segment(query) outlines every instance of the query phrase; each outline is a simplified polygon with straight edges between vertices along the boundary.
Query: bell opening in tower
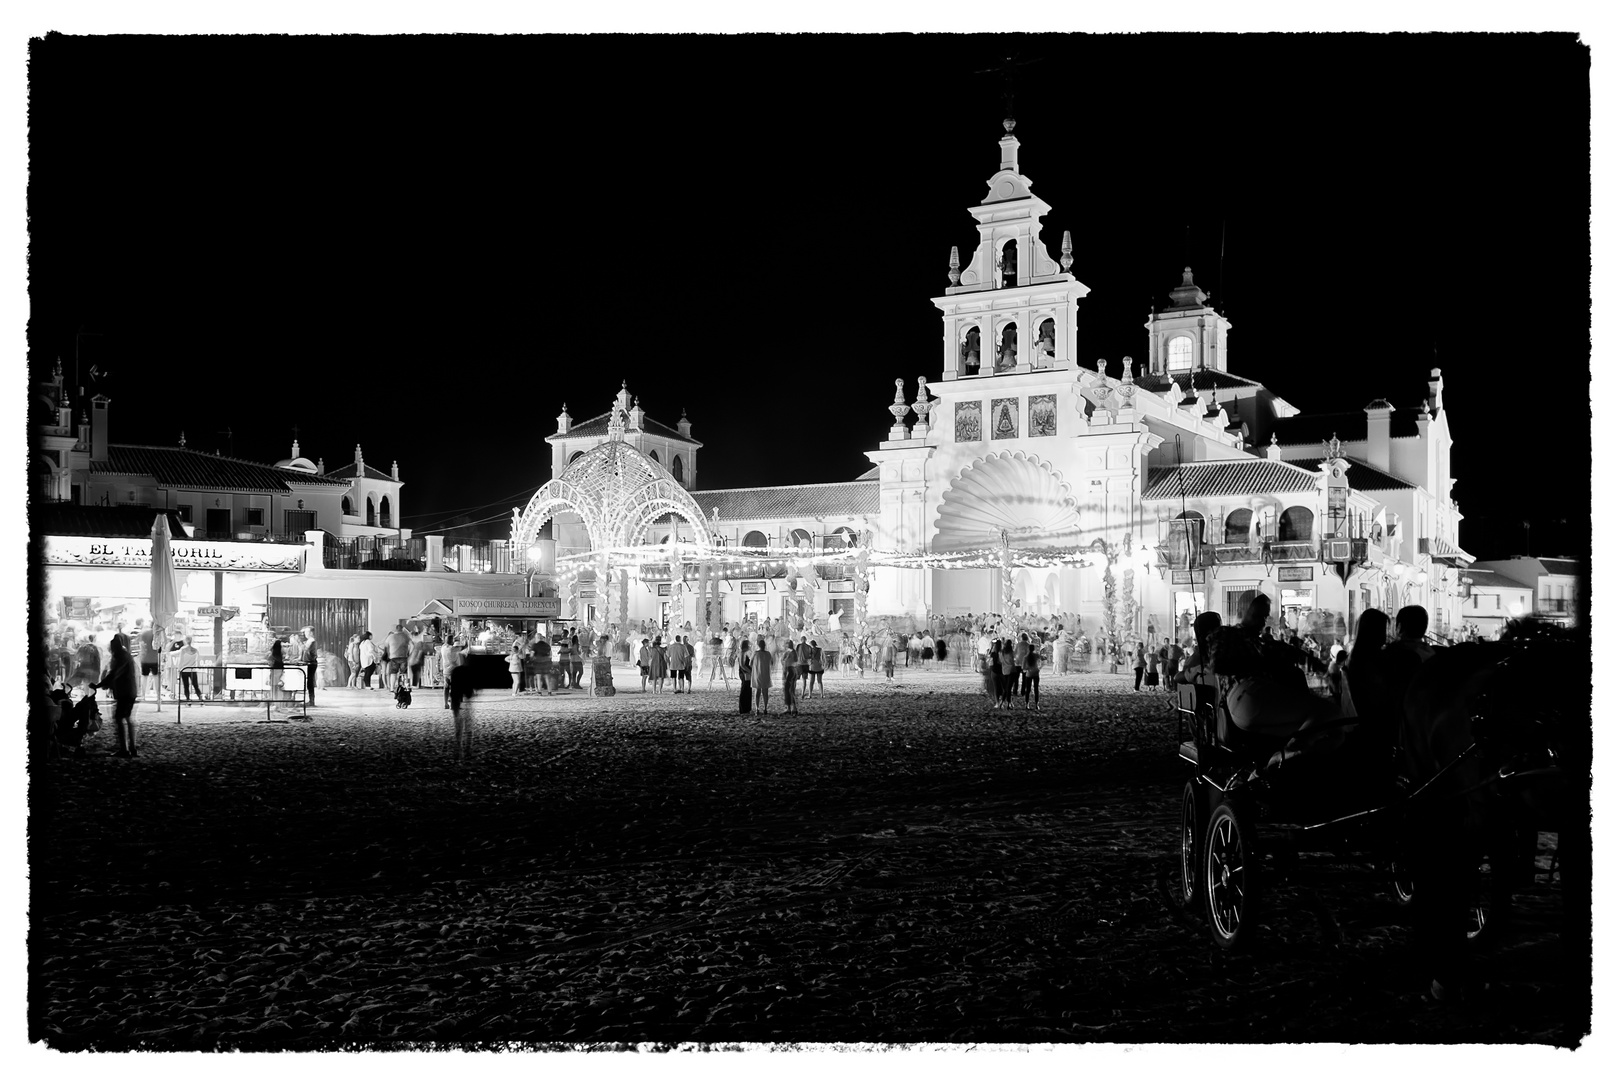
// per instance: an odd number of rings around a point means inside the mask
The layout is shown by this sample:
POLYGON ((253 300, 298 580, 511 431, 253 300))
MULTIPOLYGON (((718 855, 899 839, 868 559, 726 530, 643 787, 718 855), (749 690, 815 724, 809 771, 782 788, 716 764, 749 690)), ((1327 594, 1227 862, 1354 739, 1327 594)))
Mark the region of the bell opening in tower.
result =
POLYGON ((1001 281, 1001 287, 1015 287, 1018 283, 1018 246, 1016 240, 1009 240, 1002 246, 1000 259, 1001 281))

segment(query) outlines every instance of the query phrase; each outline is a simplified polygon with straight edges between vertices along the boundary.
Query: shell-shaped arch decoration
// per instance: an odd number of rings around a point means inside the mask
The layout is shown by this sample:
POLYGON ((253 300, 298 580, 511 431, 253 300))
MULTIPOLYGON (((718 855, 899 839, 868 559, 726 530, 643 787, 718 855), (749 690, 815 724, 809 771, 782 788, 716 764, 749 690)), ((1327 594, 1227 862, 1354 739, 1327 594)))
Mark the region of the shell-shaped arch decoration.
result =
POLYGON ((1011 546, 1022 548, 1065 548, 1081 544, 1080 508, 1074 494, 1057 471, 1039 457, 1019 451, 1007 451, 974 461, 953 479, 945 492, 935 522, 932 546, 935 551, 959 551, 999 546, 1004 530, 1011 546))

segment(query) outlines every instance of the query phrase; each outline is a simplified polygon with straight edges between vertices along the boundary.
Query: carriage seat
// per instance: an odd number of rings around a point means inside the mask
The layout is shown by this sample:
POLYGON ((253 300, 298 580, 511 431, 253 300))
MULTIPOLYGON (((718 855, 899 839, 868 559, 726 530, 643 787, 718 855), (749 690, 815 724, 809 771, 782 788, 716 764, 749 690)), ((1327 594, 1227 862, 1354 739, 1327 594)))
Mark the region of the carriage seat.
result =
POLYGON ((1223 679, 1218 684, 1202 681, 1177 685, 1179 711, 1182 715, 1183 728, 1192 738, 1181 741, 1180 756, 1189 762, 1198 763, 1197 748, 1204 746, 1221 749, 1258 768, 1263 768, 1270 757, 1284 746, 1284 740, 1271 736, 1248 732, 1233 723, 1224 699, 1230 688, 1230 681, 1223 679))

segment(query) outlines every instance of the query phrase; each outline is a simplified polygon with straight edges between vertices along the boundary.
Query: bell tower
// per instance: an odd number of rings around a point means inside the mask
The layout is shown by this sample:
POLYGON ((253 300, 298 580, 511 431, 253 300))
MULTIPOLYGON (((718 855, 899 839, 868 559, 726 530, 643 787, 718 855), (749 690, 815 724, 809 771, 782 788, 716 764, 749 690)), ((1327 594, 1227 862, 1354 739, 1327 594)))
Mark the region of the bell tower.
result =
POLYGON ((1145 326, 1149 333, 1149 374, 1178 379, 1183 387, 1189 386, 1192 373, 1203 370, 1227 371, 1227 334, 1231 327, 1229 321, 1208 304, 1208 296, 1194 283, 1192 267, 1184 267, 1182 283, 1169 294, 1170 304, 1161 311, 1151 314, 1145 326))
POLYGON ((1060 260, 1054 261, 1041 238, 1041 220, 1052 208, 1032 193, 1032 183, 1020 170, 1014 120, 1007 119, 1000 142, 1000 169, 987 181, 988 193, 979 205, 967 209, 976 220, 980 241, 963 269, 958 250, 952 247, 946 294, 933 300, 943 313, 943 376, 945 380, 1076 366, 1077 301, 1090 291, 1069 273, 1073 260, 1071 236, 1064 232, 1060 260))

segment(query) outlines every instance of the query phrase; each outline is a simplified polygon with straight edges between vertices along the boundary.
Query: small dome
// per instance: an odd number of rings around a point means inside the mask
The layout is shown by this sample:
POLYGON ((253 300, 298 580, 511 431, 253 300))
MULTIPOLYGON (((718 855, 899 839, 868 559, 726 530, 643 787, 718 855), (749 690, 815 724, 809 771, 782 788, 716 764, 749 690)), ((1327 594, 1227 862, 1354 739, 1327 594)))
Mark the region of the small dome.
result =
POLYGON ((275 462, 276 467, 311 473, 316 473, 317 469, 315 464, 305 457, 296 457, 298 458, 284 459, 275 462))

